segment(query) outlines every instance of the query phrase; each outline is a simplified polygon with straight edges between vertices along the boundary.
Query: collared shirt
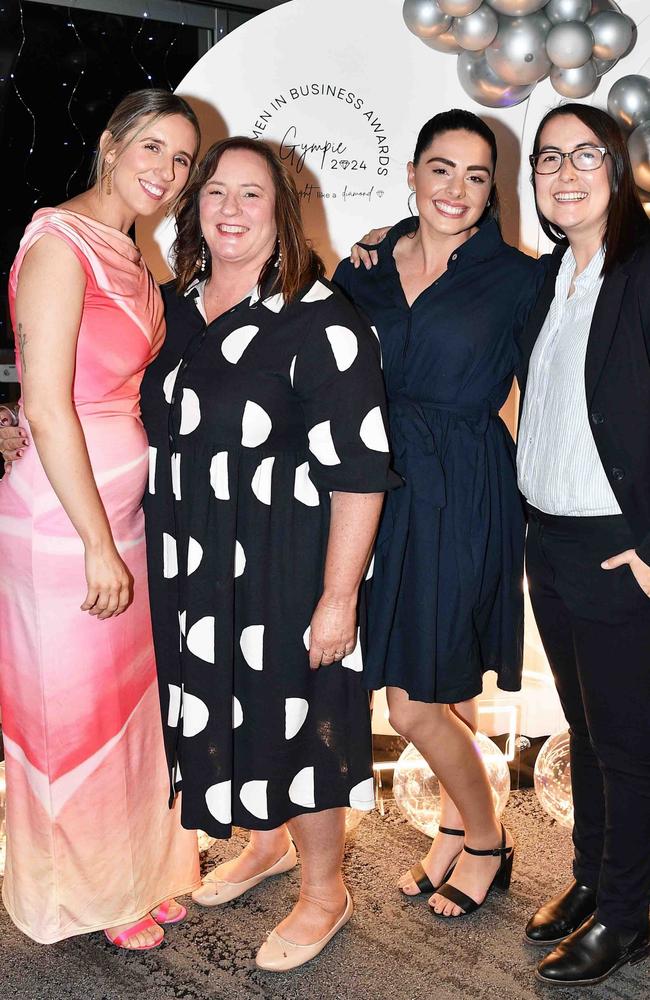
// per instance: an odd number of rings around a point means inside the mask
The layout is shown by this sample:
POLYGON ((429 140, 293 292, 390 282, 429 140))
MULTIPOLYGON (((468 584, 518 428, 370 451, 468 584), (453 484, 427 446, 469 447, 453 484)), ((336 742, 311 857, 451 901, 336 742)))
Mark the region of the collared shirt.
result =
POLYGON ((568 516, 589 516, 617 514, 621 512, 602 465, 589 424, 584 374, 587 345, 594 311, 601 287, 604 252, 602 248, 596 253, 583 272, 574 279, 576 260, 570 247, 564 255, 556 280, 555 296, 532 353, 518 439, 518 479, 521 492, 534 507, 549 514, 568 516), (574 293, 568 296, 573 281, 574 293))

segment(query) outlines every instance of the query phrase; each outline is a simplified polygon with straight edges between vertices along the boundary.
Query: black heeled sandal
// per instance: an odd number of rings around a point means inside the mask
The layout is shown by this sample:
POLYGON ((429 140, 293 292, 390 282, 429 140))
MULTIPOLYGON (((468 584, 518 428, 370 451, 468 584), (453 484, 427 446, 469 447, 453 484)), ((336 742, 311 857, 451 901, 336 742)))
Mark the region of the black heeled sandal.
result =
MULTIPOLYGON (((416 885, 420 891, 418 894, 406 893, 402 888, 400 891, 409 898, 415 898, 420 894, 433 893, 439 890, 433 886, 421 862, 418 862, 411 868, 410 873, 416 885)), ((438 832, 448 835, 465 837, 465 831, 463 830, 444 827, 439 827, 438 832)), ((459 852, 456 858, 444 876, 441 884, 445 883, 451 876, 456 865, 459 852)))
POLYGON ((505 892, 510 888, 514 854, 514 845, 506 847, 506 833, 503 824, 501 824, 502 837, 500 847, 495 849, 479 850, 464 845, 462 849, 470 855, 482 857, 501 857, 499 868, 488 888, 483 901, 479 903, 446 881, 435 891, 444 898, 460 907, 463 912, 454 916, 448 917, 431 907, 434 916, 445 919, 456 919, 470 914, 478 910, 488 898, 492 888, 496 887, 505 892))

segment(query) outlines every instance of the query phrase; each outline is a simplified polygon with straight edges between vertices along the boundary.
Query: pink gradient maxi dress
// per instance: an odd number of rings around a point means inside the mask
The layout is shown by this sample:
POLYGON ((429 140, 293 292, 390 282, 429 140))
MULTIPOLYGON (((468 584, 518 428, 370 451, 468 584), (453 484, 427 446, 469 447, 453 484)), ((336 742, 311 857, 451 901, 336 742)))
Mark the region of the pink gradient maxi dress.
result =
POLYGON ((139 388, 144 369, 159 351, 165 332, 160 293, 131 239, 117 230, 65 209, 38 210, 26 231, 10 275, 10 301, 13 313, 18 275, 25 253, 45 233, 60 238, 74 251, 84 270, 87 282, 77 348, 73 398, 84 432, 94 474, 119 550, 134 578, 134 602, 123 615, 102 622, 79 610, 86 592, 83 545, 49 483, 33 444, 0 483, 0 694, 7 777, 7 859, 2 898, 15 924, 36 941, 46 943, 138 919, 167 897, 186 893, 199 884, 196 833, 180 829, 178 806, 170 810, 148 602, 142 498, 148 474, 148 445, 140 419, 139 388))

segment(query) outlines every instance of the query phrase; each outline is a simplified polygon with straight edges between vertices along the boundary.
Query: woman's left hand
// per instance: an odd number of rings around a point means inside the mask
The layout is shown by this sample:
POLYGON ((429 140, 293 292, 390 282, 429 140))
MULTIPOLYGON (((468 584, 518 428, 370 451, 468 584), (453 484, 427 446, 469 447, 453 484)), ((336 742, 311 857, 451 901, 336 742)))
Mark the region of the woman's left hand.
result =
POLYGON ((643 561, 638 555, 634 549, 629 549, 617 555, 610 557, 601 564, 601 567, 606 570, 615 569, 625 564, 629 564, 631 570, 638 584, 646 595, 650 598, 650 566, 643 561))
POLYGON ((311 669, 317 669, 322 665, 329 665, 352 653, 356 645, 356 598, 343 601, 331 598, 323 595, 319 601, 312 618, 310 625, 309 663, 311 669))

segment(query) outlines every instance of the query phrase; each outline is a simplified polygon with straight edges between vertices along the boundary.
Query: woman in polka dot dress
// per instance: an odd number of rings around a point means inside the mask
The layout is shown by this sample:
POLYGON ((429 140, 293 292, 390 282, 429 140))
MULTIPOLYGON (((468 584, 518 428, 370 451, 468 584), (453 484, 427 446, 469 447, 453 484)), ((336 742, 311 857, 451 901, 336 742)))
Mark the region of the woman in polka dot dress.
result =
MULTIPOLYGON (((315 956, 350 916, 353 909, 341 875, 345 807, 373 808, 369 700, 361 685, 356 622, 357 591, 371 553, 385 489, 400 482, 390 471, 383 388, 377 339, 340 292, 322 279, 322 265, 302 235, 297 189, 279 160, 265 144, 237 137, 211 147, 183 198, 178 215, 177 282, 166 289, 168 340, 143 382, 143 415, 150 442, 150 482, 146 502, 151 601, 172 794, 182 790, 182 823, 220 837, 230 837, 231 824, 279 834, 268 839, 273 871, 288 870, 297 861, 285 821, 302 856, 301 900, 258 952, 257 964, 268 969, 292 968, 315 956)), ((246 875, 228 880, 221 871, 197 893, 200 902, 221 903, 229 886, 246 884, 246 875)))

